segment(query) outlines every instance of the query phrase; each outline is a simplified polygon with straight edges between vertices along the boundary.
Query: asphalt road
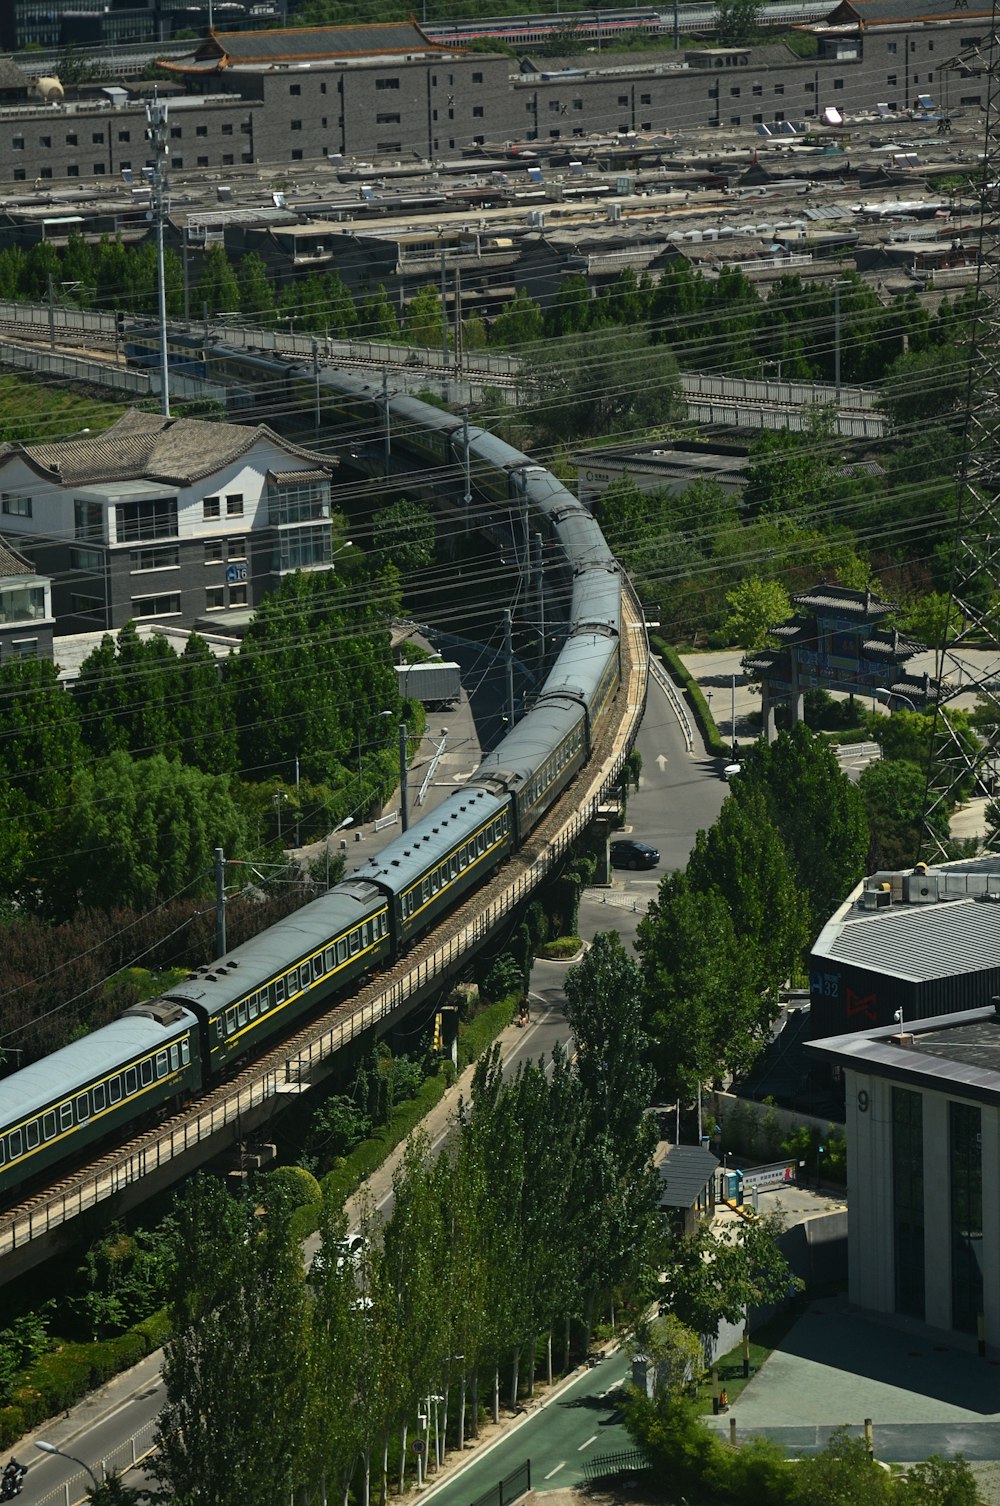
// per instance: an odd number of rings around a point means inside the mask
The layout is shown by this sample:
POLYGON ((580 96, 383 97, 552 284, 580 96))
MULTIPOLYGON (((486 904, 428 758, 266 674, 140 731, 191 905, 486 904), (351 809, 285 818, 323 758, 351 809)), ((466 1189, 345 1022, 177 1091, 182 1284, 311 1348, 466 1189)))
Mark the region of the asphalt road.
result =
POLYGON ((631 1441, 623 1425, 617 1390, 630 1369, 627 1354, 617 1352, 560 1389, 487 1448, 457 1474, 452 1474, 425 1494, 424 1501, 433 1498, 437 1506, 467 1506, 529 1459, 532 1487, 539 1492, 575 1486, 584 1481, 587 1460, 631 1446, 631 1441))

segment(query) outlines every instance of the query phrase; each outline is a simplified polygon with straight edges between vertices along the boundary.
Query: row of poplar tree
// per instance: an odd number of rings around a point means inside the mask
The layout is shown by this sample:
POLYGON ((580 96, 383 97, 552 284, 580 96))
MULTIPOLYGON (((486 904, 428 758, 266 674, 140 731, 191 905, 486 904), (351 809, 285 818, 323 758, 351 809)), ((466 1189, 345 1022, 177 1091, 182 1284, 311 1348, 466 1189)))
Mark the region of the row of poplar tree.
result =
POLYGON ((461 1104, 454 1134, 438 1158, 421 1142, 411 1144, 395 1178, 391 1214, 382 1226, 371 1209, 362 1219, 363 1247, 355 1259, 345 1253, 346 1216, 324 1207, 320 1254, 305 1281, 284 1181, 262 1177, 242 1202, 206 1178, 193 1182, 177 1211, 173 1337, 167 1347, 163 1373, 167 1399, 158 1427, 160 1477, 176 1500, 222 1506, 271 1506, 300 1486, 309 1500, 385 1498, 390 1474, 404 1483, 408 1448, 419 1428, 432 1455, 438 1439, 456 1444, 478 1430, 481 1408, 533 1388, 537 1354, 552 1368, 553 1336, 566 1364, 571 1318, 585 1347, 595 1312, 621 1292, 649 1295, 659 1182, 649 1165, 654 1135, 646 1111, 653 1083, 638 1008, 638 973, 615 934, 598 936, 587 958, 566 979, 567 1015, 576 1045, 574 1059, 562 1048, 504 1081, 496 1048, 479 1064, 469 1102, 461 1104))

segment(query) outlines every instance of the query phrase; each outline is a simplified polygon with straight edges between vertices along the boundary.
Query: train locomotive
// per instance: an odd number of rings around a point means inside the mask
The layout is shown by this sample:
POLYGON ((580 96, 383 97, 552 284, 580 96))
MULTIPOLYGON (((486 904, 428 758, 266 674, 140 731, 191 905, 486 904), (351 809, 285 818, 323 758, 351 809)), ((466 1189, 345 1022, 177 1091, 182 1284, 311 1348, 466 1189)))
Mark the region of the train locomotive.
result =
MULTIPOLYGON (((370 973, 391 963, 518 848, 590 757, 620 687, 621 573, 590 513, 549 473, 485 430, 468 429, 468 468, 476 496, 487 505, 475 525, 508 546, 520 507, 544 540, 547 571, 558 571, 560 590, 569 605, 560 649, 532 704, 465 785, 330 891, 170 989, 166 995, 127 1010, 118 1020, 0 1080, 0 1205, 8 1204, 25 1184, 52 1177, 96 1142, 135 1127, 152 1112, 205 1090, 309 1014, 343 997, 370 973)), ((453 466, 457 480, 465 463, 463 426, 452 416, 410 397, 390 398, 385 414, 380 393, 352 374, 326 369, 320 375, 324 413, 369 428, 370 444, 381 446, 381 424, 391 424, 394 450, 417 466, 453 466)), ((237 382, 245 393, 265 389, 268 407, 314 402, 316 375, 274 357, 215 346, 204 354, 207 375, 237 382)))

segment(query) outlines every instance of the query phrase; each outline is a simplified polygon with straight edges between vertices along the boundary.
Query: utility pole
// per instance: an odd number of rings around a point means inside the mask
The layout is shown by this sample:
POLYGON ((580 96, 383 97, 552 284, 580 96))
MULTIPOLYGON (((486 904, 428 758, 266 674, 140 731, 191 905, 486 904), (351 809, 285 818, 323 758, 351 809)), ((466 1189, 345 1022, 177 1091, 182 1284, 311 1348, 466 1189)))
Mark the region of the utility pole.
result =
POLYGON ((315 436, 318 441, 320 431, 321 416, 319 343, 315 336, 312 340, 312 356, 314 387, 314 424, 315 436))
POLYGON ((382 367, 382 394, 384 425, 384 471, 387 478, 389 474, 391 457, 391 443, 388 382, 388 368, 382 367))
POLYGON ((54 351, 56 343, 55 334, 55 300, 53 275, 49 273, 47 278, 48 294, 48 313, 49 343, 50 349, 54 351))
POLYGON ((456 372, 460 379, 462 373, 464 360, 463 337, 461 269, 456 266, 455 277, 454 306, 454 349, 456 372))
POLYGON ((542 536, 538 531, 532 535, 533 553, 533 567, 538 638, 538 656, 539 666, 543 665, 545 659, 546 633, 542 559, 542 536))
POLYGON ((151 183, 151 213, 155 223, 156 233, 159 327, 161 346, 161 412, 166 417, 170 417, 166 300, 164 261, 164 223, 166 203, 166 185, 163 169, 168 148, 167 129, 167 104, 160 101, 155 93, 146 107, 147 125, 146 136, 150 143, 153 157, 151 183))
POLYGON ((227 949, 225 904, 225 862, 223 848, 215 848, 215 885, 216 907, 216 948, 217 958, 223 957, 227 949))
POLYGON ((442 340, 442 366, 445 371, 448 365, 448 321, 446 295, 446 279, 445 248, 442 241, 440 252, 440 293, 442 340))
POLYGON ((507 686, 507 715, 509 727, 514 728, 514 670, 513 659, 512 614, 510 608, 504 610, 506 678, 507 686))
POLYGON ((408 831, 409 821, 408 792, 408 741, 407 726, 404 720, 399 725, 399 771, 401 827, 403 832, 408 831))
POLYGON ((463 427, 464 493, 463 498, 465 525, 465 536, 469 537, 471 529, 471 509, 472 505, 471 482, 471 469, 469 427, 468 423, 469 413, 467 407, 462 409, 463 427))

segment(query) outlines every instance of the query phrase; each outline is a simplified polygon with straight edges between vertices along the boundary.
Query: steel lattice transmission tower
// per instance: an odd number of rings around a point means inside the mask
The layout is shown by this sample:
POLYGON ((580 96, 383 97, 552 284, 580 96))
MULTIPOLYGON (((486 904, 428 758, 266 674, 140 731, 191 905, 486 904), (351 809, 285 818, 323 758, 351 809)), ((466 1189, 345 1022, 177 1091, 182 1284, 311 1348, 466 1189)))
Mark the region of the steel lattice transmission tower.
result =
POLYGON ((988 36, 949 63, 963 79, 973 76, 986 87, 982 168, 978 183, 979 214, 975 300, 963 347, 969 355, 964 397, 964 446, 958 477, 958 495, 952 559, 947 642, 938 652, 936 666, 937 691, 924 815, 924 845, 928 857, 946 857, 947 814, 958 796, 976 786, 995 762, 1000 744, 1000 260, 1000 51, 1000 2, 994 1, 988 36), (986 715, 978 737, 970 739, 962 718, 955 717, 955 699, 975 692, 986 715), (980 650, 974 670, 961 650, 973 647, 980 650))

